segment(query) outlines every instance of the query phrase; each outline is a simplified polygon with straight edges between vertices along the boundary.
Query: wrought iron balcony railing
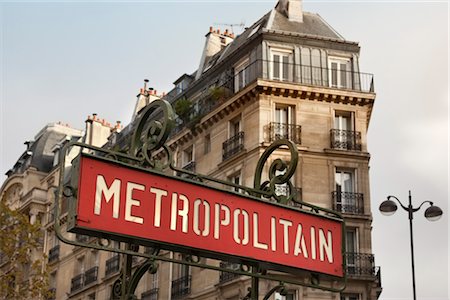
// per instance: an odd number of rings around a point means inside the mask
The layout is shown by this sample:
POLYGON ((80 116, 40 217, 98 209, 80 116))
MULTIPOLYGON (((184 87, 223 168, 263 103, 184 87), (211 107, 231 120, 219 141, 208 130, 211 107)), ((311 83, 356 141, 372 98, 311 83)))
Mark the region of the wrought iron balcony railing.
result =
POLYGON ((243 133, 242 131, 237 134, 224 142, 223 145, 223 160, 225 160, 235 155, 244 149, 244 131, 243 133))
MULTIPOLYGON (((307 65, 288 63, 283 63, 283 74, 272 74, 265 70, 272 70, 275 62, 277 64, 281 63, 267 60, 255 60, 237 74, 236 75, 232 69, 226 70, 221 74, 216 77, 211 79, 210 84, 192 99, 195 104, 190 119, 194 120, 208 113, 217 107, 229 98, 243 89, 258 78, 262 79, 292 83, 297 83, 315 86, 366 92, 374 92, 374 83, 373 74, 352 71, 336 70, 326 67, 314 67, 307 65), (218 97, 217 92, 211 93, 211 91, 221 91, 218 97)), ((163 98, 173 104, 177 101, 187 96, 175 89, 164 96, 163 98)), ((172 135, 177 133, 188 125, 180 121, 178 125, 172 130, 172 135)))
POLYGON ((356 131, 343 130, 335 129, 331 129, 330 135, 331 137, 331 149, 348 150, 362 151, 361 140, 361 133, 356 131))
POLYGON ((117 254, 107 260, 106 261, 106 265, 105 276, 108 276, 115 273, 119 271, 120 265, 120 256, 117 254))
POLYGON ((60 245, 57 245, 55 246, 49 250, 48 261, 50 263, 57 261, 59 259, 60 249, 60 245))
MULTIPOLYGON (((238 274, 222 271, 221 270, 219 277, 219 283, 224 283, 232 280, 235 278, 240 277, 240 275, 238 274)), ((220 262, 220 267, 234 270, 238 270, 240 267, 240 265, 235 263, 227 262, 220 262)))
POLYGON ((77 275, 72 278, 71 281, 71 293, 75 292, 81 289, 84 285, 84 273, 77 275))
POLYGON ((97 281, 98 275, 98 267, 96 266, 91 268, 84 273, 85 282, 84 282, 86 286, 92 283, 97 281))
POLYGON ((287 139, 299 145, 301 144, 301 126, 292 124, 288 124, 272 122, 273 123, 270 123, 268 127, 269 131, 269 142, 273 142, 280 139, 287 139))
POLYGON ((190 161, 190 162, 183 166, 182 169, 193 172, 195 172, 196 165, 195 161, 190 161))
POLYGON ((374 255, 370 254, 361 253, 353 252, 345 252, 346 268, 346 272, 348 276, 355 277, 366 277, 375 278, 377 274, 376 273, 377 270, 374 264, 374 255))
POLYGON ((88 242, 89 238, 88 236, 80 234, 76 234, 76 238, 75 236, 77 242, 88 242))
POLYGON ((345 192, 333 191, 332 196, 334 206, 334 210, 339 212, 353 214, 360 214, 360 215, 364 214, 364 198, 362 193, 345 192))
POLYGON ((184 276, 172 281, 172 287, 171 292, 172 298, 177 298, 181 297, 190 293, 191 289, 191 277, 190 275, 188 276, 184 276))
POLYGON ((157 300, 158 298, 158 294, 159 290, 158 288, 154 288, 152 289, 142 293, 141 296, 141 300, 157 300))

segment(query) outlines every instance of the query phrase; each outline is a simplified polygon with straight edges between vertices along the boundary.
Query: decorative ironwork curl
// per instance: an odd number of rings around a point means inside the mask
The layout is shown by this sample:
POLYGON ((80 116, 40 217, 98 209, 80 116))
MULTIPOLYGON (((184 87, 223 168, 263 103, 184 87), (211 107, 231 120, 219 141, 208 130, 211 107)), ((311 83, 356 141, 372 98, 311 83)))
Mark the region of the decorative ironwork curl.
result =
POLYGON ((151 152, 160 148, 164 145, 175 123, 175 114, 170 103, 165 100, 155 100, 148 105, 140 115, 137 125, 132 137, 130 150, 129 151, 129 155, 134 156, 154 167, 155 163, 151 156, 151 152), (162 121, 156 120, 150 120, 150 116, 158 109, 162 110, 163 116, 162 121))
POLYGON ((269 198, 273 198, 278 202, 282 204, 286 204, 291 200, 295 199, 296 195, 295 189, 290 181, 290 179, 295 173, 298 161, 298 153, 295 144, 286 139, 282 139, 276 141, 269 146, 262 155, 258 162, 255 173, 254 186, 255 190, 261 190, 263 197, 269 198), (280 159, 275 159, 269 167, 269 180, 261 183, 261 179, 264 166, 271 154, 275 151, 283 147, 283 146, 287 146, 290 151, 291 158, 290 162, 286 162, 280 159), (277 194, 275 190, 277 185, 280 185, 285 183, 288 187, 288 191, 287 195, 277 194))

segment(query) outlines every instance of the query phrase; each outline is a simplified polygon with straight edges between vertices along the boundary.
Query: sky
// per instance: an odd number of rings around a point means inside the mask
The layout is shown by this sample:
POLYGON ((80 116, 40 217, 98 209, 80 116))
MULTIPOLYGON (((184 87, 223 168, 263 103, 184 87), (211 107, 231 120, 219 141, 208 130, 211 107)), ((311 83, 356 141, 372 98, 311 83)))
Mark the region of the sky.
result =
MULTIPOLYGON (((148 78, 153 89, 169 92, 179 75, 192 72, 198 67, 205 36, 210 26, 226 28, 223 24, 244 24, 248 27, 276 5, 276 1, 94 1, 0 2, 0 161, 1 183, 7 178, 3 175, 16 161, 25 148, 23 144, 48 123, 61 121, 82 130, 88 114, 96 113, 112 123, 119 119, 126 125, 130 121, 138 91, 143 85, 143 79, 148 78)), ((368 146, 370 154, 371 197, 373 218, 372 241, 376 265, 381 267, 383 291, 379 299, 412 299, 411 269, 408 218, 407 213, 400 209, 392 217, 381 216, 377 207, 389 195, 395 195, 406 205, 410 189, 414 207, 426 200, 431 200, 445 212, 438 222, 429 222, 423 217, 424 208, 414 214, 414 231, 417 299, 449 299, 449 175, 449 3, 444 1, 304 1, 304 10, 320 14, 333 28, 348 40, 359 42, 361 47, 360 71, 374 74, 377 96, 368 132, 368 146)), ((235 33, 241 32, 241 27, 234 26, 235 33)))

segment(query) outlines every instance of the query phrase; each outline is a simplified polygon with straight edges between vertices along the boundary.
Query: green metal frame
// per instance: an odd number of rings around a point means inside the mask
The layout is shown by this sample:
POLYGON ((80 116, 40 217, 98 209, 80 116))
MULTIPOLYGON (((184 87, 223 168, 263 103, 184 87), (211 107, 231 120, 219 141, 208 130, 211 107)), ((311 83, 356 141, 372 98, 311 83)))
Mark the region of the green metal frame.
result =
MULTIPOLYGON (((129 146, 122 149, 105 149, 77 142, 67 143, 60 153, 60 168, 59 185, 55 193, 56 205, 54 205, 55 222, 54 227, 57 236, 62 242, 76 246, 119 253, 125 255, 120 278, 114 284, 112 299, 130 300, 135 298, 134 293, 139 281, 148 270, 156 273, 157 267, 155 261, 159 260, 243 275, 252 276, 252 287, 249 292, 248 299, 258 299, 258 279, 266 279, 280 282, 280 286, 267 294, 265 299, 286 284, 299 285, 334 292, 341 292, 346 288, 347 278, 344 271, 344 278, 303 270, 276 266, 269 264, 270 269, 262 269, 267 266, 247 258, 238 258, 202 251, 201 254, 207 257, 240 262, 241 267, 237 270, 223 268, 200 262, 198 251, 189 251, 189 249, 179 249, 166 243, 137 241, 135 237, 121 236, 104 232, 83 232, 89 235, 98 237, 96 243, 87 243, 69 239, 62 230, 61 215, 59 204, 63 201, 69 201, 68 217, 66 231, 74 227, 76 218, 78 175, 78 159, 73 160, 70 181, 66 183, 66 158, 69 151, 78 147, 83 156, 92 156, 105 161, 172 178, 175 178, 162 172, 169 169, 189 176, 175 179, 206 186, 207 181, 237 188, 249 198, 256 201, 277 200, 272 204, 341 222, 343 233, 345 232, 345 223, 340 213, 297 200, 296 190, 289 180, 295 173, 298 162, 298 152, 295 144, 287 140, 277 140, 266 149, 259 160, 256 168, 253 188, 247 187, 178 168, 174 165, 172 153, 165 143, 175 123, 175 114, 170 104, 164 100, 156 100, 146 107, 137 120, 129 146), (269 167, 268 180, 262 182, 263 170, 273 152, 282 149, 289 149, 291 159, 288 163, 280 159, 275 159, 269 167), (159 249, 188 253, 180 260, 159 255, 159 249), (131 275, 132 266, 131 262, 132 256, 147 258, 131 275), (288 184, 289 195, 277 195, 274 188, 280 184, 288 184), (157 248, 152 254, 138 252, 137 243, 157 248), (126 249, 115 248, 111 246, 111 238, 128 243, 126 249), (166 163, 154 158, 154 152, 162 150, 166 155, 166 163), (310 277, 309 282, 291 277, 295 276, 310 277), (162 112, 163 116, 160 120, 151 119, 157 114, 162 112), (286 205, 290 201, 295 202, 299 208, 286 205), (270 270, 275 270, 279 274, 271 274, 270 270)), ((342 244, 343 268, 345 272, 345 234, 342 235, 342 244)), ((227 193, 237 193, 232 191, 214 188, 227 193)))

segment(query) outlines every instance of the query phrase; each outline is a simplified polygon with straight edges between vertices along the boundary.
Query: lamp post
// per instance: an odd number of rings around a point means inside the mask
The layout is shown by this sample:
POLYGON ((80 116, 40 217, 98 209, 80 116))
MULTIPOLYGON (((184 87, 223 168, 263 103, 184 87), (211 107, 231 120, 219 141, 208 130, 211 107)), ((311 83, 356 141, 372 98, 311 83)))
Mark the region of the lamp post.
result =
POLYGON ((408 212, 409 223, 410 231, 410 237, 411 259, 412 272, 413 294, 413 299, 416 300, 415 272, 414 257, 413 232, 413 227, 412 223, 413 217, 413 213, 419 211, 423 204, 427 203, 431 205, 426 209, 424 214, 425 218, 431 221, 437 221, 441 217, 443 213, 441 209, 433 204, 433 202, 429 201, 424 201, 416 208, 412 207, 411 195, 411 191, 409 191, 408 202, 408 206, 403 205, 397 197, 393 196, 388 196, 386 200, 381 203, 379 209, 382 214, 388 216, 394 214, 397 209, 397 205, 392 199, 396 200, 404 210, 408 212))

